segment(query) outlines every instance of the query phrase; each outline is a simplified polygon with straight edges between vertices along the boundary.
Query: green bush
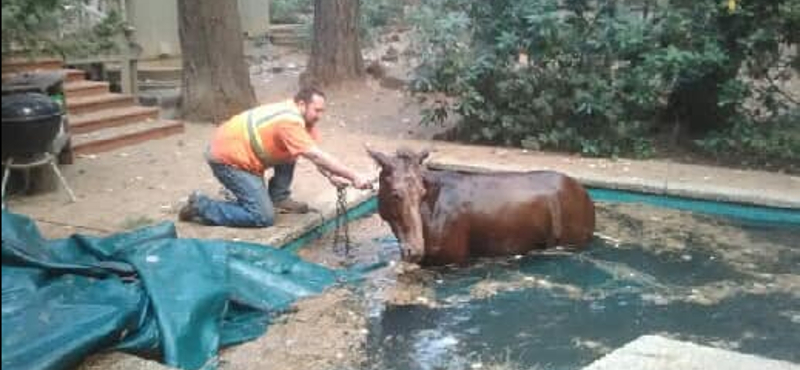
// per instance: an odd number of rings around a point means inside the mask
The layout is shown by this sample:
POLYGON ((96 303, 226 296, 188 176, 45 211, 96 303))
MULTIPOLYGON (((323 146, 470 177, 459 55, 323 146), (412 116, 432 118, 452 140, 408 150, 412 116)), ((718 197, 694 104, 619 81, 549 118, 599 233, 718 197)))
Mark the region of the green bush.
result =
POLYGON ((310 19, 309 15, 313 15, 313 0, 272 0, 270 3, 270 21, 275 24, 292 24, 308 22, 310 19))
POLYGON ((800 154, 800 109, 796 108, 791 111, 773 118, 771 121, 758 124, 745 120, 739 121, 731 127, 722 131, 714 132, 695 142, 700 149, 720 159, 741 158, 746 158, 752 163, 787 162, 794 162, 796 167, 800 154))
POLYGON ((403 13, 403 6, 402 2, 395 0, 374 0, 370 1, 362 1, 360 9, 360 35, 364 45, 372 44, 380 31, 391 24, 393 20, 400 18, 403 13))
MULTIPOLYGON (((373 0, 360 2, 360 12, 359 29, 363 47, 372 44, 380 32, 394 20, 402 16, 403 12, 403 6, 401 2, 390 0, 373 0)), ((303 24, 302 35, 304 47, 309 49, 313 35, 313 16, 314 0, 278 0, 272 2, 270 6, 270 12, 271 21, 276 24, 303 24)))
POLYGON ((39 0, 35 1, 17 0, 3 0, 2 5, 2 55, 8 55, 20 50, 26 50, 39 49, 42 42, 40 32, 43 24, 50 22, 49 28, 54 28, 57 12, 63 2, 59 0, 39 0))
POLYGON ((798 0, 767 2, 745 2, 733 13, 716 1, 695 1, 647 2, 649 8, 629 6, 635 2, 572 0, 499 0, 490 2, 474 0, 430 1, 424 3, 413 18, 422 56, 411 87, 428 105, 425 122, 439 122, 454 114, 459 118, 458 135, 466 140, 532 148, 574 151, 589 155, 652 155, 655 134, 681 121, 693 133, 707 134, 709 130, 729 127, 748 116, 745 102, 755 99, 763 109, 761 121, 772 120, 787 107, 787 101, 776 93, 754 94, 754 84, 744 82, 739 72, 744 66, 750 71, 774 69, 778 64, 780 48, 794 41, 786 37, 786 29, 797 29, 797 24, 787 12, 797 6, 798 0), (710 117, 712 125, 700 121, 699 117, 710 117), (521 55, 528 55, 528 61, 517 59, 521 55), (780 3, 783 11, 772 9, 780 3))
POLYGON ((69 9, 76 9, 83 0, 4 0, 2 4, 2 56, 26 54, 34 56, 43 55, 79 58, 119 52, 123 38, 124 22, 119 14, 112 11, 98 23, 92 27, 84 27, 67 34, 60 31, 62 23, 69 13, 69 9))

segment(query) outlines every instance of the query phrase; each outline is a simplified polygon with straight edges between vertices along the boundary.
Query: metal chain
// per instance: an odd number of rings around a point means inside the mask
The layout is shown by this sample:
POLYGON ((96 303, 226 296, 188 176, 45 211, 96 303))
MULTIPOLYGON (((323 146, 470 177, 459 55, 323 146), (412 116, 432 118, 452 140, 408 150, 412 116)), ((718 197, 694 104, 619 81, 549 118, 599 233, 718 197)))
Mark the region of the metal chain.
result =
POLYGON ((340 256, 349 257, 352 249, 351 241, 349 233, 348 218, 347 193, 346 187, 339 187, 337 191, 336 218, 333 245, 334 252, 340 256))

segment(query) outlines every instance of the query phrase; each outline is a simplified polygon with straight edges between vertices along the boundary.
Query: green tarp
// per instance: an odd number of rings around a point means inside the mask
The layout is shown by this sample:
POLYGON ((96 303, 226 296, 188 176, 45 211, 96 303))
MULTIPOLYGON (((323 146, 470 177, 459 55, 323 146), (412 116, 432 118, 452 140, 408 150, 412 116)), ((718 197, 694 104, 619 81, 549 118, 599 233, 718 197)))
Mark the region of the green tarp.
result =
POLYGON ((187 369, 212 368, 220 347, 250 340, 264 333, 272 317, 286 309, 298 298, 319 293, 333 284, 354 278, 357 274, 329 269, 302 261, 293 254, 260 245, 219 241, 178 239, 173 224, 167 223, 127 233, 101 238, 78 235, 62 240, 45 240, 30 218, 2 211, 2 366, 3 370, 24 369, 67 369, 76 366, 88 355, 105 350, 119 350, 161 360, 168 365, 187 369))

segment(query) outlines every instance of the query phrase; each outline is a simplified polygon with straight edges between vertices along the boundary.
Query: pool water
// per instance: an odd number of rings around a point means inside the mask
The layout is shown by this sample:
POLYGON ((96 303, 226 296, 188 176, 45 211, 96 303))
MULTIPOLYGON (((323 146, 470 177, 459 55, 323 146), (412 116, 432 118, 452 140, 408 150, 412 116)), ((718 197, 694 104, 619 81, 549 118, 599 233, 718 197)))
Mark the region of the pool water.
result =
MULTIPOLYGON (((697 216, 683 212, 650 209, 645 217, 634 211, 646 206, 633 205, 626 208, 610 207, 600 211, 598 224, 617 222, 610 230, 624 240, 596 238, 588 250, 575 254, 558 252, 477 262, 466 268, 449 267, 425 270, 429 277, 422 282, 435 292, 435 304, 383 305, 372 315, 367 350, 370 368, 409 370, 486 368, 488 364, 502 364, 511 369, 580 369, 605 354, 644 334, 659 334, 696 343, 800 363, 800 265, 800 225, 750 223, 712 216, 697 216)), ((383 241, 383 249, 397 249, 391 241, 383 241)))

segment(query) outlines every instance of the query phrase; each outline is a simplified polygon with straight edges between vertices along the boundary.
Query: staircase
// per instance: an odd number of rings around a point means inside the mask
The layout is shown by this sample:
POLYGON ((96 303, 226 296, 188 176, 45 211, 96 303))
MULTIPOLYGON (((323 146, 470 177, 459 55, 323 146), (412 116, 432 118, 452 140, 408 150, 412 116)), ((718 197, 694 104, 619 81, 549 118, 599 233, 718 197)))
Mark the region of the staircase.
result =
POLYGON ((303 32, 303 24, 277 24, 275 25, 270 25, 268 33, 270 40, 273 45, 301 48, 306 40, 304 39, 303 32))
POLYGON ((143 143, 147 141, 182 133, 185 129, 182 122, 159 119, 159 108, 138 106, 135 96, 111 93, 108 82, 86 80, 85 72, 73 69, 63 69, 63 64, 57 60, 46 59, 44 60, 3 62, 3 79, 13 74, 39 70, 62 70, 66 75, 64 89, 70 128, 72 153, 80 155, 94 154, 143 143))

